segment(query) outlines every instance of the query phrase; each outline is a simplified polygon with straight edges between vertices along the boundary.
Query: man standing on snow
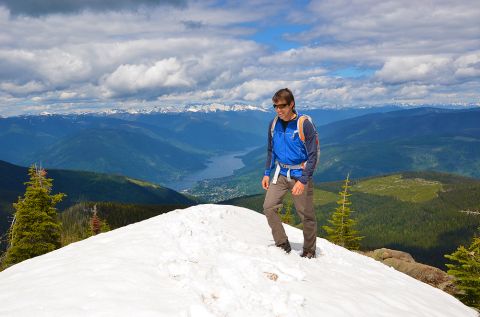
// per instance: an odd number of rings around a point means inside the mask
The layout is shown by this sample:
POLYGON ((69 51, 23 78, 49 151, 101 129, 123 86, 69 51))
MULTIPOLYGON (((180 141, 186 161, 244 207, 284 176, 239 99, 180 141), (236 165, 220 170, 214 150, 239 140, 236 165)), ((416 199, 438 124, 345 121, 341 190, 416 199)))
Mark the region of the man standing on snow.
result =
POLYGON ((284 197, 289 189, 291 192, 296 210, 302 220, 303 226, 304 241, 302 257, 314 258, 316 254, 316 246, 317 226, 313 203, 313 184, 312 177, 315 170, 319 153, 319 146, 317 133, 310 117, 296 113, 293 93, 286 87, 276 92, 272 99, 277 115, 269 125, 266 169, 262 181, 262 187, 267 191, 263 207, 264 213, 272 230, 272 234, 276 245, 289 253, 292 249, 277 211, 281 206, 284 197), (269 179, 273 170, 274 174, 273 179, 269 179))

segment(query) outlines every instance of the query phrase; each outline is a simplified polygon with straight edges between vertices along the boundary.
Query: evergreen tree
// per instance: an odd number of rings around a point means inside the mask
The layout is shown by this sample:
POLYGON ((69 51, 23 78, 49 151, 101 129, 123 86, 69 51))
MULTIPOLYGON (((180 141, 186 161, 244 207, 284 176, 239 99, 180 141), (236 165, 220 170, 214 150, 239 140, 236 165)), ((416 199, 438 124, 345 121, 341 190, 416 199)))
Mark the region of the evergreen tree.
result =
POLYGON ((107 222, 103 220, 102 221, 98 215, 97 209, 97 205, 94 205, 93 210, 93 214, 90 221, 90 236, 100 234, 98 233, 110 231, 110 228, 107 222))
POLYGON ((61 243, 62 247, 74 242, 80 241, 87 238, 91 236, 90 229, 90 209, 87 202, 80 202, 75 205, 70 207, 58 215, 61 223, 62 223, 61 238, 61 243))
POLYGON ((94 236, 100 233, 101 231, 101 223, 100 219, 97 214, 95 209, 95 212, 92 217, 91 222, 91 230, 94 236))
POLYGON ((467 305, 480 309, 480 236, 474 236, 473 240, 470 246, 467 248, 460 246, 456 251, 449 255, 445 255, 445 257, 457 263, 446 264, 449 270, 446 272, 455 277, 455 284, 460 291, 459 298, 467 305))
POLYGON ((284 208, 280 208, 276 211, 280 217, 281 221, 286 224, 293 225, 295 224, 295 220, 293 216, 292 210, 293 200, 289 196, 285 197, 285 203, 286 201, 284 208))
POLYGON ((350 213, 353 212, 350 208, 351 203, 348 197, 350 197, 349 190, 350 186, 349 173, 342 187, 344 189, 339 194, 340 198, 337 202, 338 207, 337 207, 328 221, 331 225, 322 227, 327 233, 327 240, 351 250, 358 250, 360 245, 359 246, 359 241, 364 237, 358 236, 358 231, 354 228, 356 224, 355 220, 350 218, 350 213))
POLYGON ((27 185, 24 197, 19 197, 18 202, 13 204, 15 211, 13 220, 8 235, 8 246, 2 266, 7 267, 33 257, 55 250, 61 246, 60 239, 60 230, 61 226, 58 220, 55 205, 61 201, 65 195, 62 193, 51 195, 52 185, 53 180, 46 177, 47 174, 45 170, 32 165, 29 169, 30 180, 24 184, 27 185))

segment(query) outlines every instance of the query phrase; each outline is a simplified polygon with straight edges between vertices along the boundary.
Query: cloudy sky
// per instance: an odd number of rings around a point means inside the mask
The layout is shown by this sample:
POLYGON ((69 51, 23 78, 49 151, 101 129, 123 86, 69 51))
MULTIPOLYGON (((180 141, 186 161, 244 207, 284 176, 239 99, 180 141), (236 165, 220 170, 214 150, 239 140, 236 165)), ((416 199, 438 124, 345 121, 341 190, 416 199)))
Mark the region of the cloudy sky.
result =
POLYGON ((71 112, 96 109, 179 105, 216 102, 225 104, 240 103, 264 106, 271 105, 271 95, 280 88, 289 87, 293 90, 299 106, 358 106, 406 103, 411 104, 480 104, 480 3, 476 0, 455 1, 365 0, 300 1, 258 0, 251 1, 71 0, 0 0, 0 116, 43 112, 71 112))

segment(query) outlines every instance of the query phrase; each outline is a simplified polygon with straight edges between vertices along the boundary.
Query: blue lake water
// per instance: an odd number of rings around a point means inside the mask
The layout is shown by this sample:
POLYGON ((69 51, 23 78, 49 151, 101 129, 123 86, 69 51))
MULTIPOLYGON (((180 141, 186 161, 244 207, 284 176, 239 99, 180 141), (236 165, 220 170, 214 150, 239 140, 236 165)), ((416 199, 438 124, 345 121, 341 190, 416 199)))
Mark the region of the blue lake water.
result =
POLYGON ((238 157, 246 154, 256 148, 249 148, 244 150, 226 154, 210 158, 205 169, 195 172, 176 182, 168 184, 169 187, 177 191, 185 190, 191 188, 199 181, 210 179, 219 178, 233 175, 234 171, 243 167, 244 167, 242 160, 238 157))

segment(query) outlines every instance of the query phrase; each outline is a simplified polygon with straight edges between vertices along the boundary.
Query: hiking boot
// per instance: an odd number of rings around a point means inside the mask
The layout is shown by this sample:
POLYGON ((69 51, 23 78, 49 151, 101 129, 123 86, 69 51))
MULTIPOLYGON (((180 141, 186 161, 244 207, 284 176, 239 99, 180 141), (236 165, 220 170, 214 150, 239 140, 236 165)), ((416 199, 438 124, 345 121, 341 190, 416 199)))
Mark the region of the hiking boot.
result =
POLYGON ((282 243, 283 244, 275 245, 278 247, 282 249, 287 253, 290 253, 291 251, 291 247, 289 242, 287 238, 286 242, 282 243))
POLYGON ((317 257, 316 256, 315 251, 310 251, 304 250, 302 254, 301 253, 301 257, 304 257, 309 259, 317 257))

